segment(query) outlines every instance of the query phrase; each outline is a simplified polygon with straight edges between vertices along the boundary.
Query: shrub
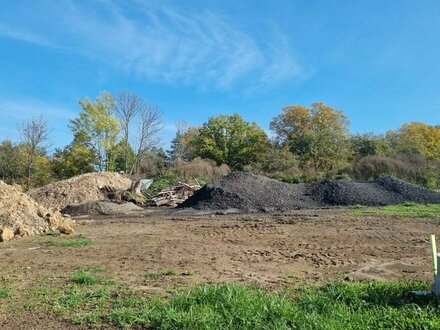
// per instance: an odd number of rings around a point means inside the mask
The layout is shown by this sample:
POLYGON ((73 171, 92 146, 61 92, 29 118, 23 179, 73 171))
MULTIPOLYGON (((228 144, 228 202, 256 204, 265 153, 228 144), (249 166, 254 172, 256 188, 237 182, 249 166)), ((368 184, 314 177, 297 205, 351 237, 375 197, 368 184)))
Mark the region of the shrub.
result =
POLYGON ((182 161, 176 163, 175 168, 176 173, 183 181, 187 182, 191 182, 196 181, 202 184, 202 183, 211 182, 217 180, 226 175, 230 173, 230 169, 228 165, 224 164, 218 166, 214 161, 207 159, 202 159, 199 157, 197 157, 192 160, 188 162, 182 161))

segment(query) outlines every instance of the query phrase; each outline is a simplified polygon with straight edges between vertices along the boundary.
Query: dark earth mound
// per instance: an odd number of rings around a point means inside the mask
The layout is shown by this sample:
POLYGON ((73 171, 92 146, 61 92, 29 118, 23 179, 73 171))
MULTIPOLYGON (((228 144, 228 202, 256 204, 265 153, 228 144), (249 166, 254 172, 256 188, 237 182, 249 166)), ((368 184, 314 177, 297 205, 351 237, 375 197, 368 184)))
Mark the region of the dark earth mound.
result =
POLYGON ((107 201, 97 201, 80 204, 75 204, 69 205, 62 210, 62 214, 67 214, 71 216, 94 215, 123 215, 138 214, 144 211, 144 209, 130 202, 121 204, 119 204, 107 201))
POLYGON ((265 177, 242 172, 234 172, 216 182, 206 185, 178 207, 191 207, 204 210, 237 209, 251 211, 269 211, 278 210, 309 209, 333 206, 362 205, 374 206, 398 204, 408 202, 431 203, 440 203, 440 193, 433 191, 390 177, 384 177, 374 181, 328 180, 319 183, 309 184, 290 184, 281 182, 265 177))

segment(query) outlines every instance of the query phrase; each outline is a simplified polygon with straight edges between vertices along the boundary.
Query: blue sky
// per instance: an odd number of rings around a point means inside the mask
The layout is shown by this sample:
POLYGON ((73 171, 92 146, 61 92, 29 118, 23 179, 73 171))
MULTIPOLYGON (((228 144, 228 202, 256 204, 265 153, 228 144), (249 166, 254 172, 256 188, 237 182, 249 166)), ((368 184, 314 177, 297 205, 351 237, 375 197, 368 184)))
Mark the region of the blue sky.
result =
POLYGON ((44 113, 52 129, 52 142, 55 148, 69 143, 72 137, 66 123, 79 112, 78 99, 88 96, 93 99, 103 90, 115 93, 122 90, 135 92, 164 112, 163 142, 165 146, 173 135, 175 123, 182 118, 194 125, 202 124, 209 116, 238 112, 250 121, 255 121, 267 130, 271 119, 279 113, 283 105, 300 104, 307 105, 315 101, 321 101, 344 111, 349 116, 352 132, 384 132, 411 121, 420 121, 430 124, 440 124, 440 2, 436 0, 413 1, 403 0, 233 0, 192 1, 90 0, 0 0, 0 138, 18 139, 17 125, 25 119, 44 113))

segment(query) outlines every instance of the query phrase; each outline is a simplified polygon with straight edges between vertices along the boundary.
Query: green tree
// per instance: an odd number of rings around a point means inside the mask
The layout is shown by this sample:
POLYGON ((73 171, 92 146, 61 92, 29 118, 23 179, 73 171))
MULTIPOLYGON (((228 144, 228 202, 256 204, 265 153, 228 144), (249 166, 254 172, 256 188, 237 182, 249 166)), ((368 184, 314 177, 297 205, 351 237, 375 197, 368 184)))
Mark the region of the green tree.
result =
POLYGON ((83 132, 78 132, 71 143, 63 149, 56 149, 51 161, 51 169, 53 176, 60 180, 72 177, 77 175, 94 171, 94 166, 96 163, 97 156, 93 149, 90 146, 90 142, 88 136, 83 132))
POLYGON ((15 145, 11 140, 5 140, 0 143, 0 179, 10 184, 18 181, 24 177, 26 172, 25 168, 26 160, 26 156, 24 150, 23 145, 15 145))
POLYGON ((97 161, 96 165, 99 171, 111 171, 115 170, 115 152, 118 135, 120 131, 120 122, 114 117, 115 109, 115 103, 113 98, 108 92, 102 92, 94 102, 86 98, 78 102, 82 109, 76 119, 71 120, 69 126, 76 137, 79 133, 85 135, 90 142, 91 149, 97 156, 97 161))
POLYGON ((349 156, 348 139, 348 131, 349 121, 343 112, 321 103, 313 103, 310 108, 303 106, 287 106, 283 108, 283 112, 272 120, 270 127, 272 131, 276 134, 276 141, 282 146, 287 146, 291 152, 299 157, 302 168, 312 168, 319 171, 328 171, 336 169, 346 164, 349 156))
POLYGON ((415 122, 404 124, 403 126, 396 131, 389 131, 386 136, 386 137, 390 144, 396 151, 398 153, 410 155, 411 154, 419 154, 430 159, 440 160, 440 125, 432 126, 423 123, 415 122))
POLYGON ((372 133, 365 133, 363 134, 355 134, 350 137, 350 145, 352 154, 351 159, 353 161, 357 161, 367 156, 385 156, 391 153, 390 147, 383 135, 379 135, 372 133))
POLYGON ((268 139, 265 133, 257 124, 247 122, 237 113, 232 115, 221 115, 216 117, 212 117, 199 129, 199 133, 194 139, 192 143, 195 155, 204 158, 212 159, 218 164, 228 164, 231 168, 240 170, 251 163, 262 161, 264 154, 268 147, 268 139))

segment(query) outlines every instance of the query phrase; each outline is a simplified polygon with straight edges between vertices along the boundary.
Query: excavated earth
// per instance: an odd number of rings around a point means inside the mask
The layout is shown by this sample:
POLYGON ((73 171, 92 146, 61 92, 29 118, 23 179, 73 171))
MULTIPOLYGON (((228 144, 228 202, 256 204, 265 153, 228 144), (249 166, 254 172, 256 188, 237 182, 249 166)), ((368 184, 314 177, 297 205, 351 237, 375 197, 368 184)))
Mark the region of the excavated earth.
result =
POLYGON ((319 183, 307 184, 291 184, 285 183, 265 177, 242 172, 234 172, 214 183, 205 186, 178 207, 182 208, 189 207, 202 210, 235 209, 249 211, 267 211, 305 209, 312 209, 335 206, 361 205, 372 206, 392 205, 407 202, 432 203, 440 203, 440 193, 390 177, 383 177, 374 181, 328 180, 319 183))
POLYGON ((6 281, 12 290, 12 297, 0 301, 0 329, 85 329, 86 327, 72 324, 59 315, 48 312, 44 305, 33 309, 29 308, 29 300, 33 291, 41 286, 58 288, 68 281, 72 273, 80 269, 102 268, 104 277, 112 278, 122 285, 136 290, 148 296, 162 295, 167 296, 175 290, 204 283, 235 283, 260 286, 272 290, 281 290, 306 284, 318 284, 341 279, 370 280, 409 279, 432 280, 429 234, 439 234, 439 219, 412 219, 370 215, 357 217, 350 209, 301 210, 285 212, 238 214, 219 214, 212 212, 184 209, 160 211, 139 217, 107 217, 100 219, 78 221, 77 234, 91 240, 91 244, 78 247, 62 247, 61 243, 76 237, 49 236, 37 235, 24 239, 1 243, 0 252, 0 280, 6 281), (167 270, 174 270, 174 275, 146 276, 153 272, 160 274, 167 270))
POLYGON ((20 191, 15 187, 7 184, 0 180, 0 241, 8 241, 15 237, 20 237, 29 236, 34 234, 57 230, 67 233, 73 233, 72 222, 65 218, 57 211, 54 212, 40 205, 30 197, 20 191))
POLYGON ((29 191, 28 195, 44 206, 48 208, 60 211, 69 205, 74 204, 82 204, 86 203, 106 200, 109 192, 112 191, 127 190, 131 187, 132 181, 129 177, 118 173, 104 172, 98 173, 88 173, 77 176, 38 188, 29 191))

